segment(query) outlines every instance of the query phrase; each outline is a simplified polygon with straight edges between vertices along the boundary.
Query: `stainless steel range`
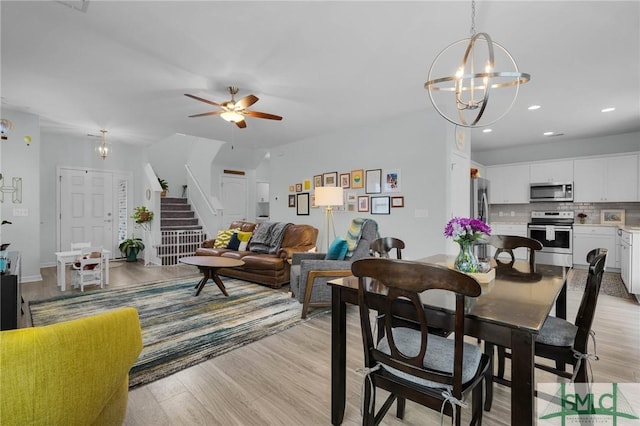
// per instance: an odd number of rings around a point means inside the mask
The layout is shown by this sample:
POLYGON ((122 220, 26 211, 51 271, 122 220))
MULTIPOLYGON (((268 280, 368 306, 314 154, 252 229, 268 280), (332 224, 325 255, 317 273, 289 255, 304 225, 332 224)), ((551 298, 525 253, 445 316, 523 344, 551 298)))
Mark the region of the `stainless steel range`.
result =
POLYGON ((543 246, 542 250, 536 253, 536 263, 566 266, 571 267, 573 264, 573 235, 574 211, 533 211, 531 214, 531 221, 528 225, 528 236, 541 242, 543 246))

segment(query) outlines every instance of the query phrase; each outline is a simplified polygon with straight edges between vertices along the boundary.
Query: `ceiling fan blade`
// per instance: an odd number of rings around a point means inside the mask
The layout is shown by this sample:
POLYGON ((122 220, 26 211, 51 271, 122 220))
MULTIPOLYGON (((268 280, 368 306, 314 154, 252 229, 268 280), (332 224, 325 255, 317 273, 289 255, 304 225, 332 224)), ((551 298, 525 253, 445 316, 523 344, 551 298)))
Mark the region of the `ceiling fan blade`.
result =
POLYGON ((247 108, 255 103, 259 100, 259 98, 251 94, 241 99, 236 102, 236 106, 237 106, 243 109, 247 108))
POLYGON ((239 128, 246 128, 246 124, 245 120, 242 120, 235 123, 239 128))
POLYGON ((183 94, 186 96, 199 101, 209 104, 213 106, 219 106, 221 105, 217 103, 200 97, 188 94, 183 94))
POLYGON ((225 111, 211 111, 213 112, 209 112, 198 114, 188 116, 189 118, 206 116, 219 115, 225 111))
POLYGON ((245 110, 243 113, 244 114, 251 117, 275 120, 282 120, 282 117, 277 115, 262 112, 245 110))

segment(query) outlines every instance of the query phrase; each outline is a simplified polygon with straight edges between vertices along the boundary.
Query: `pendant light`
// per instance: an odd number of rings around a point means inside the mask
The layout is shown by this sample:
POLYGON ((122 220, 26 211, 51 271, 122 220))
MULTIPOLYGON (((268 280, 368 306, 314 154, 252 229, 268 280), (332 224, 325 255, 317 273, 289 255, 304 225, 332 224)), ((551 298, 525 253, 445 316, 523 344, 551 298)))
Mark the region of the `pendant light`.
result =
POLYGON ((472 5, 470 37, 453 43, 440 52, 430 67, 427 80, 424 86, 435 109, 444 118, 454 124, 465 127, 480 127, 489 125, 504 117, 515 103, 520 85, 530 81, 530 75, 519 71, 515 60, 505 48, 492 40, 487 32, 476 33, 475 24, 475 0, 472 0, 472 5), (501 71, 496 70, 498 66, 507 68, 501 71), (446 77, 436 77, 443 74, 446 77), (506 89, 501 91, 492 89, 506 89))
POLYGON ((101 129, 102 134, 102 138, 100 143, 97 147, 96 150, 101 158, 104 160, 106 159, 110 152, 110 148, 106 141, 106 136, 107 130, 101 129))

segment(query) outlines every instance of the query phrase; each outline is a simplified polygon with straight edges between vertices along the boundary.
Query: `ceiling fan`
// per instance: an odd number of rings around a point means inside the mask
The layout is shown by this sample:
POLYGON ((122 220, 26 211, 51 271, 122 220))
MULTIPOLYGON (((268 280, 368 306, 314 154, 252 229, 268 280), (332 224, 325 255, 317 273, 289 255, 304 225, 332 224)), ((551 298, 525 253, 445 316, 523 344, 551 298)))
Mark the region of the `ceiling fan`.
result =
POLYGON ((257 118, 276 120, 282 120, 282 116, 261 112, 246 109, 255 103, 260 99, 252 94, 236 101, 234 96, 237 94, 239 89, 230 85, 227 89, 231 96, 231 100, 219 104, 197 96, 185 94, 185 96, 214 106, 222 108, 218 111, 214 111, 188 116, 191 117, 198 117, 214 115, 220 115, 224 120, 235 123, 239 128, 246 128, 245 116, 257 118))

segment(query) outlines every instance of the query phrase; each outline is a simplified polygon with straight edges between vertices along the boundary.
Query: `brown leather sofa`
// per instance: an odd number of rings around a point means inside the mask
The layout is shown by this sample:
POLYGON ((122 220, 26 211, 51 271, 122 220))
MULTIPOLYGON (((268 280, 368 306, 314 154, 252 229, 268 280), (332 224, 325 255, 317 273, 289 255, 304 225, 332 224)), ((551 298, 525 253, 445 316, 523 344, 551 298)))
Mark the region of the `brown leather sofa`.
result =
MULTIPOLYGON (((245 262, 244 266, 233 268, 223 268, 218 271, 219 274, 262 284, 275 288, 279 288, 290 282, 290 265, 293 252, 305 252, 315 247, 319 230, 309 225, 297 224, 291 224, 286 229, 278 252, 274 254, 252 252, 250 242, 248 247, 249 251, 238 251, 226 248, 214 248, 215 239, 206 240, 196 251, 196 255, 220 256, 241 260, 245 262)), ((246 232, 254 232, 258 224, 249 222, 237 221, 230 224, 229 229, 237 228, 246 232)))

